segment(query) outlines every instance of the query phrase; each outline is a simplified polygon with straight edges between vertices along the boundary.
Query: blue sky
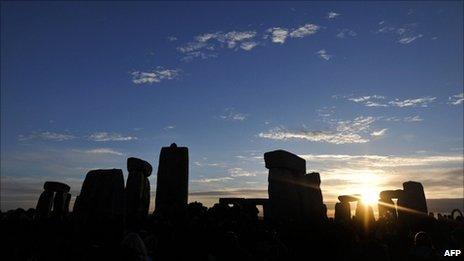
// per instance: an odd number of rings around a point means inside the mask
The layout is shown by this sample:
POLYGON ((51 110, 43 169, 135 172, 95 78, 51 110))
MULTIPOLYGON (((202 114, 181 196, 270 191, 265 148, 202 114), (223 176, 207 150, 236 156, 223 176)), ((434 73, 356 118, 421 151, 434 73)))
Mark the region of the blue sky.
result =
MULTIPOLYGON (((1 19, 1 154, 2 208, 34 206, 44 180, 57 180, 69 183, 75 196, 87 171, 93 168, 125 168, 125 159, 130 156, 145 158, 157 169, 159 149, 173 142, 190 148, 190 198, 212 203, 221 195, 246 196, 266 196, 267 176, 262 157, 265 151, 283 148, 306 158, 308 170, 320 171, 325 201, 334 201, 338 194, 356 192, 368 189, 400 188, 402 182, 410 179, 423 182, 429 198, 463 197, 463 2, 328 3, 324 2, 262 2, 130 3, 126 2, 84 3, 63 2, 53 3, 2 2, 1 19)), ((151 180, 154 190, 156 182, 154 174, 151 180)))

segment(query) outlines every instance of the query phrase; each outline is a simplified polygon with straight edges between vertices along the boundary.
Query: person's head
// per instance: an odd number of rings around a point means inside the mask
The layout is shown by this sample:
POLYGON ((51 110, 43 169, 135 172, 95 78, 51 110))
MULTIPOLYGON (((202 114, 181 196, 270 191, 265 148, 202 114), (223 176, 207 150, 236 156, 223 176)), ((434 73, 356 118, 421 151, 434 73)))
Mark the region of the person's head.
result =
POLYGON ((431 246, 431 240, 427 233, 423 231, 416 233, 414 240, 415 247, 416 246, 432 247, 431 246))

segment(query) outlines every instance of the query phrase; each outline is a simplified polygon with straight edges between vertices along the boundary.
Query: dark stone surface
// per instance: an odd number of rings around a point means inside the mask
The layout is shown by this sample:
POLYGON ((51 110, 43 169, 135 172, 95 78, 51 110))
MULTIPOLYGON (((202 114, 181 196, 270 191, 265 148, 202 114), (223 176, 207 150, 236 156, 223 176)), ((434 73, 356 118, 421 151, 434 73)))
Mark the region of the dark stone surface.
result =
POLYGON ((53 204, 54 192, 49 190, 46 190, 41 193, 36 208, 37 213, 40 218, 44 218, 49 216, 51 212, 53 204))
POLYGON ((340 202, 355 202, 359 200, 360 196, 358 195, 340 195, 338 198, 340 202))
POLYGON ((127 169, 129 173, 134 172, 140 172, 144 174, 146 178, 150 176, 152 172, 152 168, 151 164, 144 160, 132 157, 131 157, 127 159, 127 169))
POLYGON ((339 202, 335 204, 335 213, 334 217, 335 221, 341 223, 345 222, 349 222, 351 219, 351 207, 349 203, 350 202, 339 202))
POLYGON ((380 198, 378 204, 379 218, 387 218, 385 217, 392 218, 390 217, 396 218, 397 216, 396 207, 393 201, 393 200, 386 198, 380 198))
POLYGON ((297 174, 304 175, 306 172, 306 161, 302 158, 294 154, 284 150, 277 150, 273 151, 264 153, 265 167, 269 169, 276 168, 282 168, 291 170, 297 174))
POLYGON ((151 166, 145 161, 135 158, 129 158, 127 161, 127 167, 129 172, 126 184, 125 192, 126 208, 126 216, 128 224, 132 226, 136 226, 145 219, 148 214, 148 210, 150 202, 150 184, 147 177, 151 174, 151 166))
POLYGON ((188 176, 189 170, 188 151, 188 147, 179 147, 174 143, 169 147, 163 147, 160 154, 157 178, 157 185, 155 203, 155 212, 168 212, 182 210, 187 206, 188 196, 188 176))
POLYGON ((402 196, 403 190, 399 189, 400 190, 387 190, 380 192, 380 198, 383 199, 397 199, 402 196))
POLYGON ((402 224, 413 225, 418 222, 426 216, 428 212, 427 209, 427 205, 424 192, 423 187, 421 183, 412 181, 407 182, 403 183, 403 193, 398 199, 397 203, 398 207, 398 219, 402 224))
POLYGON ((82 186, 80 194, 76 200, 73 210, 73 214, 74 222, 79 233, 90 242, 105 242, 119 240, 122 235, 124 224, 124 180, 122 170, 118 169, 100 169, 96 170, 92 170, 88 172, 82 186))
POLYGON ((70 186, 69 186, 66 184, 58 182, 56 182, 48 181, 44 183, 44 190, 52 191, 57 192, 64 192, 66 193, 70 191, 70 186))
POLYGON ((375 219, 373 209, 370 205, 366 204, 361 201, 358 201, 357 204, 355 214, 355 220, 361 224, 362 224, 364 228, 369 229, 375 221, 375 219))
POLYGON ((304 222, 319 222, 327 218, 324 209, 323 198, 322 193, 320 189, 320 173, 313 172, 303 176, 300 180, 299 184, 301 193, 300 196, 300 203, 303 217, 302 218, 304 222))
POLYGON ((52 212, 53 216, 63 218, 69 211, 69 206, 70 194, 65 192, 56 192, 55 194, 53 206, 53 210, 52 212))

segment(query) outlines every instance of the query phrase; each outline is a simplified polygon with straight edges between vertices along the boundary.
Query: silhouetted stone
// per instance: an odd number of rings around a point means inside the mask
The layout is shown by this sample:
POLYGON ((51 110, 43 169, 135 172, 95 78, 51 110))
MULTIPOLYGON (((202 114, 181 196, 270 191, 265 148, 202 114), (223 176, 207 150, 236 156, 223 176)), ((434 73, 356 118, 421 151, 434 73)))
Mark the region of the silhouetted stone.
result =
POLYGON ((362 224, 365 229, 369 229, 373 224, 375 221, 373 209, 370 205, 366 204, 361 201, 358 201, 357 204, 355 214, 355 220, 361 224, 362 224))
POLYGON ((397 218, 396 208, 394 203, 392 199, 386 198, 380 198, 378 202, 378 204, 379 218, 390 217, 397 218))
POLYGON ((44 190, 41 194, 38 201, 36 208, 39 218, 44 218, 49 216, 51 212, 53 204, 54 191, 44 190))
POLYGON ((99 242, 103 242, 119 240, 120 236, 122 235, 124 222, 124 180, 122 170, 118 169, 100 169, 98 170, 92 170, 88 172, 82 186, 80 194, 76 200, 73 211, 73 215, 78 230, 95 240, 99 242))
POLYGON ((403 193, 398 199, 397 203, 398 207, 398 218, 402 223, 411 225, 428 213, 426 201, 424 192, 423 187, 421 183, 412 181, 407 182, 403 183, 403 193))
POLYGON ((395 198, 397 199, 402 196, 403 190, 398 189, 400 190, 387 190, 380 192, 380 198, 383 199, 391 199, 395 198))
POLYGON ((56 182, 48 181, 44 183, 44 190, 49 191, 59 192, 63 192, 66 193, 70 191, 70 186, 69 186, 66 184, 58 182, 56 182))
POLYGON ((151 174, 152 169, 151 165, 147 162, 140 159, 134 158, 128 158, 127 163, 127 167, 129 172, 126 184, 125 192, 126 206, 126 215, 128 224, 133 225, 137 225, 147 217, 150 200, 150 187, 149 182, 147 177, 151 174))
POLYGON ((300 174, 303 175, 306 173, 306 161, 302 158, 296 155, 291 153, 284 150, 277 150, 273 151, 264 153, 265 167, 269 169, 278 168, 288 169, 300 174))
POLYGON ((157 178, 157 184, 155 204, 155 212, 173 212, 182 211, 187 206, 188 196, 188 174, 189 170, 188 157, 188 147, 179 147, 174 143, 169 147, 163 147, 160 154, 157 178))
POLYGON ((53 208, 53 216, 57 217, 61 217, 61 218, 68 214, 69 210, 69 203, 71 195, 71 194, 64 192, 56 192, 54 199, 53 208))
POLYGON ((358 195, 340 195, 338 198, 340 202, 355 202, 359 200, 360 196, 358 195))
POLYGON ((300 187, 301 192, 300 197, 303 219, 304 222, 310 222, 315 223, 319 222, 323 220, 327 217, 324 210, 323 198, 322 193, 320 189, 320 173, 312 172, 301 177, 301 181, 298 183, 300 187))
POLYGON ((275 220, 286 221, 295 221, 300 222, 304 219, 303 208, 308 206, 309 201, 304 202, 309 196, 307 190, 304 186, 304 177, 306 170, 306 164, 305 160, 292 153, 282 150, 275 150, 277 151, 268 152, 264 154, 265 165, 269 170, 268 180, 269 210, 271 218, 275 220))
POLYGON ((134 172, 140 172, 144 174, 147 178, 151 175, 152 171, 152 167, 151 164, 146 161, 137 158, 131 157, 127 159, 127 168, 129 173, 134 172))
POLYGON ((349 202, 345 201, 341 202, 339 202, 335 204, 335 214, 334 218, 336 222, 342 223, 345 222, 349 222, 351 219, 351 207, 349 202))

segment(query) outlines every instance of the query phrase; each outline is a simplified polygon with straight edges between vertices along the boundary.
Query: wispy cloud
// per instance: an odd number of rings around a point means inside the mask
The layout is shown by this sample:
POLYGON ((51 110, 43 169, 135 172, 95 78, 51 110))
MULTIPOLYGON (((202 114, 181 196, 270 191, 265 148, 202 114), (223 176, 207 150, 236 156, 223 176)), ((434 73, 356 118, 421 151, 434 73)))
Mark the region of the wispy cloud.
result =
POLYGON ((240 48, 244 50, 249 51, 256 47, 258 44, 258 42, 250 41, 252 42, 243 42, 240 44, 240 48))
POLYGON ((48 131, 45 131, 41 132, 32 132, 31 134, 27 135, 19 135, 18 138, 19 141, 35 140, 54 141, 64 141, 69 140, 77 138, 76 137, 70 134, 52 132, 48 131))
POLYGON ((132 77, 132 82, 135 84, 150 84, 159 83, 165 80, 171 80, 176 78, 179 76, 180 70, 178 69, 165 69, 162 67, 158 67, 155 69, 147 72, 135 71, 131 73, 132 77))
POLYGON ((410 99, 403 100, 395 99, 394 101, 390 101, 389 104, 393 106, 400 107, 426 107, 435 100, 436 100, 436 97, 420 97, 422 98, 410 99))
POLYGON ((204 178, 191 180, 191 182, 198 183, 206 183, 223 182, 227 182, 225 181, 233 180, 233 178, 229 177, 219 177, 215 178, 204 178))
POLYGON ((326 60, 326 61, 330 60, 333 56, 333 55, 328 54, 326 50, 324 49, 322 49, 317 52, 317 53, 320 58, 326 60))
POLYGON ((362 104, 368 107, 387 107, 388 105, 381 102, 386 98, 384 96, 376 95, 372 95, 370 96, 363 96, 351 98, 348 98, 348 100, 356 103, 362 104))
POLYGON ((354 37, 358 34, 355 31, 345 28, 340 30, 339 31, 336 35, 336 37, 340 38, 353 37, 354 37))
POLYGON ((376 131, 373 131, 370 135, 373 137, 381 137, 385 135, 388 129, 386 128, 376 131))
POLYGON ((275 28, 270 28, 266 31, 271 34, 271 39, 273 43, 277 43, 281 44, 285 43, 286 38, 288 37, 289 31, 288 29, 279 27, 273 27, 275 28))
POLYGON ((417 115, 415 116, 408 116, 404 118, 403 117, 403 121, 408 122, 420 122, 424 120, 419 116, 417 115))
POLYGON ((290 32, 289 36, 293 38, 301 38, 314 34, 318 31, 320 27, 318 25, 312 24, 306 24, 302 26, 298 28, 297 28, 290 32))
POLYGON ((329 19, 334 19, 341 15, 342 14, 337 13, 333 11, 331 11, 327 13, 326 18, 329 19))
POLYGON ((130 136, 125 136, 121 134, 117 133, 101 132, 97 132, 92 134, 87 138, 90 140, 99 142, 114 141, 125 141, 136 140, 137 138, 138 137, 130 136))
POLYGON ((358 117, 353 120, 335 122, 337 123, 333 130, 324 131, 318 130, 301 130, 299 131, 289 130, 280 127, 272 129, 267 132, 262 132, 258 134, 259 137, 267 139, 278 140, 304 140, 314 142, 324 142, 334 144, 366 143, 370 141, 366 134, 367 134, 370 129, 371 125, 376 120, 372 117, 358 117))
POLYGON ((124 154, 118 151, 108 148, 99 148, 95 149, 87 150, 84 152, 91 154, 108 154, 121 156, 124 155, 124 154))
POLYGON ((452 105, 458 105, 463 104, 464 100, 464 93, 459 93, 461 94, 457 94, 449 97, 449 101, 448 103, 452 105))
POLYGON ((399 27, 397 27, 389 25, 384 21, 383 21, 379 23, 379 29, 377 29, 376 33, 386 33, 395 35, 398 43, 406 45, 411 43, 420 38, 424 35, 416 32, 417 25, 416 23, 406 24, 403 25, 399 27))
POLYGON ((175 128, 175 126, 173 125, 169 125, 163 128, 163 129, 167 131, 167 130, 171 130, 175 128))
POLYGON ((165 38, 167 39, 165 40, 167 40, 171 42, 177 41, 179 39, 177 37, 173 36, 169 36, 165 38))
POLYGON ((249 115, 235 111, 235 109, 231 108, 227 108, 223 114, 219 116, 220 119, 234 121, 243 121, 247 119, 249 115))
POLYGON ((253 41, 257 33, 256 31, 250 30, 248 31, 232 31, 225 33, 220 31, 211 33, 206 33, 195 36, 193 41, 191 41, 177 48, 178 51, 184 55, 180 60, 189 61, 196 58, 204 59, 216 57, 219 55, 215 52, 219 49, 225 48, 238 50, 239 49, 250 51, 260 43, 253 41))
MULTIPOLYGON (((257 173, 256 172, 248 171, 238 167, 234 167, 236 168, 232 168, 228 169, 228 171, 231 177, 253 177, 257 175, 257 173)), ((266 173, 264 172, 263 172, 261 173, 266 173)))

